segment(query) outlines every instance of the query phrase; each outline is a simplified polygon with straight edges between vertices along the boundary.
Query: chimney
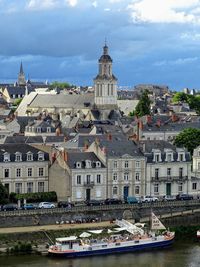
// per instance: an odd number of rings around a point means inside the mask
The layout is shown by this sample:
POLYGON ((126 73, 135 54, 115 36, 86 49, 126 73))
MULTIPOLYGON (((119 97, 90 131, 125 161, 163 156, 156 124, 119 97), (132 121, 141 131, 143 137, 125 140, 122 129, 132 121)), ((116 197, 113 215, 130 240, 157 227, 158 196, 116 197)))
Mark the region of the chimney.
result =
POLYGON ((159 118, 156 123, 156 126, 159 127, 161 126, 161 120, 159 118))
POLYGON ((64 151, 64 161, 67 162, 68 160, 68 153, 65 149, 64 151))
POLYGON ((51 160, 53 164, 54 163, 56 159, 56 152, 52 152, 51 156, 51 160))
POLYGON ((143 123, 140 119, 139 124, 139 129, 142 130, 143 130, 143 123))
POLYGON ((102 149, 102 151, 104 154, 105 156, 107 152, 107 150, 105 146, 104 146, 102 149))
POLYGON ((151 124, 152 123, 152 119, 151 115, 147 115, 146 118, 147 124, 151 124))
POLYGON ((107 140, 110 141, 112 140, 112 134, 110 132, 107 136, 107 140))
POLYGON ((171 118, 172 122, 176 122, 178 119, 177 115, 174 113, 172 113, 171 118))
POLYGON ((56 130, 56 136, 60 136, 61 132, 60 127, 59 126, 56 130))
POLYGON ((84 151, 86 151, 88 149, 89 145, 87 140, 85 141, 84 142, 84 151))

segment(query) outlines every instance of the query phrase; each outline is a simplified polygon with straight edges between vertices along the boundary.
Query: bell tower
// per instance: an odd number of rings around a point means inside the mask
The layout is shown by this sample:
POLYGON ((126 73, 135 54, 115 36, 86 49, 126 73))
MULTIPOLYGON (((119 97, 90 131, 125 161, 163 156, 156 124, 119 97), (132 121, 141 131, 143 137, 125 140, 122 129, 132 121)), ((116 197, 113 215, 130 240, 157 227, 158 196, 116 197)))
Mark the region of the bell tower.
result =
POLYGON ((113 62, 108 52, 108 47, 106 43, 105 44, 103 48, 103 53, 98 62, 99 62, 99 72, 94 81, 95 103, 95 105, 102 115, 104 113, 102 117, 106 117, 107 115, 106 114, 109 114, 111 110, 116 110, 117 108, 117 78, 113 75, 112 70, 112 62, 113 62))
POLYGON ((21 85, 25 85, 26 84, 25 75, 23 70, 23 66, 21 61, 20 70, 20 71, 18 75, 18 84, 21 85))

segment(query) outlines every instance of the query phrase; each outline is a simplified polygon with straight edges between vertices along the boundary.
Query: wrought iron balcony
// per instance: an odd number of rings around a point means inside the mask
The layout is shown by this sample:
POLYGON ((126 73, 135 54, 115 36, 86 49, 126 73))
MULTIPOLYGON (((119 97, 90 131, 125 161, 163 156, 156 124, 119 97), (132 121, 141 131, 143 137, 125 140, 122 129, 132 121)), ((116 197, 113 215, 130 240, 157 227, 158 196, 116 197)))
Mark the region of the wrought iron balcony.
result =
POLYGON ((94 181, 90 181, 88 182, 84 182, 84 186, 90 188, 92 188, 94 185, 94 181))
POLYGON ((158 176, 160 177, 151 177, 151 181, 154 182, 173 182, 180 181, 184 181, 188 180, 188 176, 166 176, 162 177, 158 176))

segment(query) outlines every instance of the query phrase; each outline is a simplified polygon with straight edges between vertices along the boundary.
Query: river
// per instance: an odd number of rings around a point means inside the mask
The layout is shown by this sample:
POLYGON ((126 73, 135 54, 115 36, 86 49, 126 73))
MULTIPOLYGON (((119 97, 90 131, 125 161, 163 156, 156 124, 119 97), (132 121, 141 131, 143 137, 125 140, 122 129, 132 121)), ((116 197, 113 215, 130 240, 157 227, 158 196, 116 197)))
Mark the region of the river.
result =
POLYGON ((1 256, 0 259, 0 266, 3 267, 103 267, 168 267, 200 267, 200 243, 196 242, 190 243, 183 241, 181 242, 175 242, 171 248, 156 251, 131 253, 114 255, 102 256, 97 256, 78 259, 60 259, 50 258, 47 256, 30 255, 22 256, 11 256, 7 257, 1 256))

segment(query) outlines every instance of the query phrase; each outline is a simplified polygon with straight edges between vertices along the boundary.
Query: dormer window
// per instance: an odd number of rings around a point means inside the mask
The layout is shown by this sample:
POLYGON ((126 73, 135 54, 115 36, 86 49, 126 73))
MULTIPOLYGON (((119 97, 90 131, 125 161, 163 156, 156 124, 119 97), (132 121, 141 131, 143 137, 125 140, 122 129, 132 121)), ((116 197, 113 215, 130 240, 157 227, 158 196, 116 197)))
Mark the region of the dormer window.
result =
POLYGON ((86 168, 91 168, 91 161, 90 160, 86 160, 85 162, 86 164, 86 168))
POLYGON ((39 161, 43 161, 44 159, 44 153, 42 152, 38 152, 38 159, 39 161))
POLYGON ((153 161, 156 162, 162 162, 161 155, 161 151, 159 150, 155 150, 151 151, 153 152, 153 161))
POLYGON ((27 155, 27 161, 32 161, 33 160, 33 156, 32 152, 28 152, 27 155))
POLYGON ((47 132, 50 133, 51 131, 51 127, 47 127, 47 132))
POLYGON ((178 153, 178 157, 177 161, 185 161, 186 160, 185 157, 185 153, 178 153))
POLYGON ((6 152, 4 154, 4 162, 9 162, 10 160, 10 154, 6 152))
POLYGON ((96 167, 99 168, 97 167, 101 167, 101 162, 99 161, 96 162, 96 167))
POLYGON ((15 161, 20 162, 18 161, 22 161, 22 156, 20 152, 16 152, 15 155, 15 161))
POLYGON ((81 162, 76 162, 76 168, 81 168, 81 162))
POLYGON ((37 127, 36 129, 37 133, 41 133, 41 127, 37 127))
POLYGON ((169 162, 173 161, 173 153, 166 153, 166 157, 165 161, 169 162))

